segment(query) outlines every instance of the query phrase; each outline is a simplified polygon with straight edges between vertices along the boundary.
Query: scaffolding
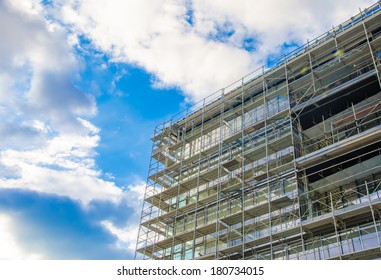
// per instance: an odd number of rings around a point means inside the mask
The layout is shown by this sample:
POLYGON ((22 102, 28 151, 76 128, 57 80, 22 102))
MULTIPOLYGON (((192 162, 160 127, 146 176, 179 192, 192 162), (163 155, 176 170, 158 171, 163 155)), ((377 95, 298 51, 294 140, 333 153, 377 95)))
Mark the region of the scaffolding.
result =
POLYGON ((209 97, 157 127, 152 138, 153 145, 135 255, 136 259, 367 259, 381 258, 381 68, 381 3, 378 2, 325 34, 277 60, 269 70, 263 67, 209 97))

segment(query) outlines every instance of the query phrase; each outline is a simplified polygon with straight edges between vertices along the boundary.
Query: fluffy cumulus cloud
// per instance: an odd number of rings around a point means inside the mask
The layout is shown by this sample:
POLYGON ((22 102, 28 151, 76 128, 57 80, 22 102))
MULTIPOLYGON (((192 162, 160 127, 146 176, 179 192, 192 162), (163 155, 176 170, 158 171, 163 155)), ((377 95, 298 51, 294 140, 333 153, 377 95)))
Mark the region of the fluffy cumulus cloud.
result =
POLYGON ((271 1, 261 0, 256 1, 244 0, 232 1, 224 0, 220 1, 206 0, 161 1, 85 0, 77 1, 60 1, 62 20, 70 25, 76 33, 83 34, 92 40, 95 46, 108 53, 116 60, 135 64, 143 68, 154 76, 153 83, 157 86, 170 86, 179 87, 193 100, 197 100, 219 89, 264 64, 268 55, 280 55, 284 43, 303 44, 307 38, 311 39, 358 12, 358 7, 368 7, 373 1, 365 0, 311 1, 293 0, 289 1, 275 0, 271 1))
POLYGON ((137 227, 137 218, 133 215, 140 206, 130 200, 138 190, 132 186, 123 189, 111 181, 102 180, 102 171, 97 168, 95 160, 96 154, 95 150, 100 141, 99 129, 91 123, 91 119, 97 112, 95 99, 91 92, 84 92, 77 87, 84 61, 75 54, 72 38, 65 28, 51 20, 49 12, 40 1, 12 1, 0 0, 0 33, 2 40, 0 47, 0 209, 0 245, 1 249, 0 258, 130 258, 133 251, 129 249, 135 241, 124 238, 121 246, 117 232, 129 226, 137 227), (102 208, 105 212, 105 204, 109 210, 105 216, 100 218, 98 213, 102 208), (79 251, 81 241, 86 248, 79 251), (91 247, 97 243, 102 244, 96 249, 91 247), (77 227, 72 223, 79 223, 77 227))
POLYGON ((72 1, 62 5, 62 19, 71 25, 75 32, 84 34, 92 40, 97 47, 110 54, 116 60, 136 64, 154 75, 153 83, 157 86, 175 86, 197 98, 217 89, 232 79, 249 71, 253 66, 253 61, 249 53, 232 45, 210 39, 195 32, 186 17, 188 7, 183 1, 95 1, 72 1))
POLYGON ((0 48, 0 77, 2 77, 0 87, 0 113, 2 121, 0 125, 0 179, 2 188, 24 188, 65 195, 86 203, 90 200, 102 196, 116 196, 122 192, 110 183, 99 181, 93 160, 94 150, 99 140, 98 129, 84 118, 93 116, 97 110, 94 99, 90 94, 79 91, 74 85, 81 66, 67 41, 66 32, 60 27, 46 21, 41 15, 42 8, 38 2, 27 5, 19 5, 25 1, 1 1, 0 6, 0 33, 3 39, 0 48), (91 183, 95 186, 90 190, 91 183))

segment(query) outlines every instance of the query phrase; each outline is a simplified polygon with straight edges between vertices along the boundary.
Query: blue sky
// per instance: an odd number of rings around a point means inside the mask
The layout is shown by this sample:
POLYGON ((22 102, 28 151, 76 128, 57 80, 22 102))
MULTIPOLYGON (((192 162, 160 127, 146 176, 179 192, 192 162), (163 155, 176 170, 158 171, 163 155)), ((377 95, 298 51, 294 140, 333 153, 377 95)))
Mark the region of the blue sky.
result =
POLYGON ((282 0, 235 1, 191 0, 176 1, 61 0, 44 1, 32 0, 0 0, 0 141, 0 259, 132 259, 134 251, 141 205, 151 149, 150 139, 155 126, 207 96, 275 58, 317 36, 357 13, 358 9, 370 6, 373 1, 357 0, 318 1, 282 0))

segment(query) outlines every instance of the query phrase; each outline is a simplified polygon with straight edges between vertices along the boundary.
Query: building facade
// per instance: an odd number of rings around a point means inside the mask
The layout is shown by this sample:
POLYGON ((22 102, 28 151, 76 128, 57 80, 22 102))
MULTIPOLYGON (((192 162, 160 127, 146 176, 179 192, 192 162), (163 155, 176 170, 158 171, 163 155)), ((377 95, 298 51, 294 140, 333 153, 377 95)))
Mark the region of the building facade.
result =
POLYGON ((202 101, 189 110, 158 126, 154 132, 152 153, 136 249, 136 259, 372 259, 381 257, 381 79, 381 5, 380 1, 354 17, 291 53, 282 57, 269 69, 263 67, 202 101))

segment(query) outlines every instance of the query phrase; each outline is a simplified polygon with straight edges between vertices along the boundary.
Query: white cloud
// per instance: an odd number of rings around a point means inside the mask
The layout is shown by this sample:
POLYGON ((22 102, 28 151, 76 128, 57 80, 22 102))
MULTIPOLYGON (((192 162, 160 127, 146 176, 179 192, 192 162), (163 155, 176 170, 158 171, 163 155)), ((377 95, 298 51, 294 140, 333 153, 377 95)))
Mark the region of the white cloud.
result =
POLYGON ((111 54, 114 60, 136 64, 156 76, 156 86, 178 86, 197 99, 217 89, 233 79, 248 72, 253 66, 253 60, 248 52, 233 46, 210 40, 194 32, 190 25, 185 21, 186 7, 179 1, 97 1, 87 0, 78 2, 71 1, 63 6, 62 11, 63 20, 72 24, 74 29, 79 33, 83 33, 91 39, 97 47, 111 54))
POLYGON ((31 0, 27 1, 21 0, 11 0, 13 1, 8 1, 7 4, 14 9, 18 10, 19 11, 28 16, 29 15, 37 15, 43 12, 43 8, 40 2, 42 1, 38 0, 31 0))
POLYGON ((0 178, 2 188, 19 188, 32 190, 66 196, 76 200, 79 200, 85 204, 95 199, 102 200, 110 200, 118 203, 122 196, 122 190, 113 183, 100 179, 100 172, 96 169, 93 150, 97 145, 100 138, 96 135, 91 136, 73 135, 61 135, 48 140, 46 146, 39 149, 34 149, 26 151, 10 150, 1 151, 2 164, 5 166, 17 168, 21 176, 12 180, 0 178))
POLYGON ((37 1, 17 1, 0 1, 0 32, 2 39, 0 46, 0 135, 0 188, 26 189, 64 196, 80 201, 85 205, 95 199, 117 201, 122 197, 122 191, 114 183, 100 179, 102 173, 96 167, 94 158, 96 154, 94 150, 99 142, 99 129, 85 118, 94 116, 97 110, 94 97, 81 91, 74 84, 78 82, 82 63, 74 53, 67 30, 57 24, 47 20, 43 17, 49 12, 37 1))
POLYGON ((117 242, 113 245, 118 249, 122 249, 130 251, 131 254, 133 254, 135 250, 136 242, 138 233, 139 225, 140 224, 135 224, 129 225, 125 227, 119 228, 121 227, 116 227, 114 224, 109 221, 105 220, 107 221, 102 221, 101 223, 109 232, 117 237, 117 242))
POLYGON ((242 0, 233 1, 223 0, 155 1, 89 0, 73 1, 62 1, 61 17, 79 34, 85 34, 100 49, 110 54, 114 60, 136 64, 155 76, 154 85, 161 87, 172 86, 179 87, 194 100, 200 99, 248 73, 264 63, 268 55, 278 53, 284 42, 296 42, 300 44, 328 30, 331 26, 347 19, 358 11, 359 6, 366 7, 374 2, 367 0, 310 1, 294 0, 289 1, 275 0, 271 1, 261 0, 256 1, 242 0), (248 51, 242 48, 247 38, 253 38, 254 51, 248 51))
POLYGON ((140 213, 144 196, 145 192, 145 186, 146 186, 145 182, 140 179, 135 179, 136 183, 132 185, 127 186, 123 191, 124 191, 124 195, 128 202, 129 208, 130 206, 133 210, 133 214, 139 214, 135 216, 135 220, 136 219, 140 218, 140 213))
POLYGON ((21 176, 21 170, 18 166, 10 165, 3 165, 0 160, 0 180, 6 180, 20 178, 21 176))
POLYGON ((129 221, 127 225, 121 227, 116 225, 109 220, 105 220, 100 223, 109 231, 109 232, 117 237, 117 241, 115 247, 119 249, 124 249, 129 251, 132 256, 134 254, 137 238, 139 227, 140 220, 139 220, 142 207, 142 203, 144 195, 145 187, 145 183, 139 179, 134 185, 130 185, 124 189, 124 197, 131 211, 129 215, 129 221))
POLYGON ((0 47, 0 104, 8 109, 2 117, 12 125, 20 120, 29 121, 31 117, 54 127, 57 132, 79 131, 82 126, 77 120, 77 116, 93 116, 96 112, 96 108, 94 98, 79 91, 73 84, 78 78, 78 73, 81 68, 81 64, 75 56, 67 39, 67 32, 63 28, 48 22, 39 13, 42 9, 37 2, 17 1, 1 1, 0 6, 0 33, 2 37, 2 43, 0 47), (57 26, 52 30, 51 25, 57 26), (34 7, 30 11, 29 6, 34 7))
POLYGON ((7 121, 0 124, 0 146, 7 147, 15 147, 21 149, 25 149, 30 148, 41 145, 45 140, 45 135, 44 131, 34 125, 29 123, 28 121, 19 123, 14 121, 7 121), (28 139, 28 141, 24 140, 28 139))
POLYGON ((23 248, 21 248, 15 239, 12 230, 12 219, 8 216, 0 213, 0 249, 1 247, 0 254, 0 260, 10 259, 14 259, 18 260, 23 259, 40 259, 43 257, 39 254, 35 253, 25 252, 23 248))

